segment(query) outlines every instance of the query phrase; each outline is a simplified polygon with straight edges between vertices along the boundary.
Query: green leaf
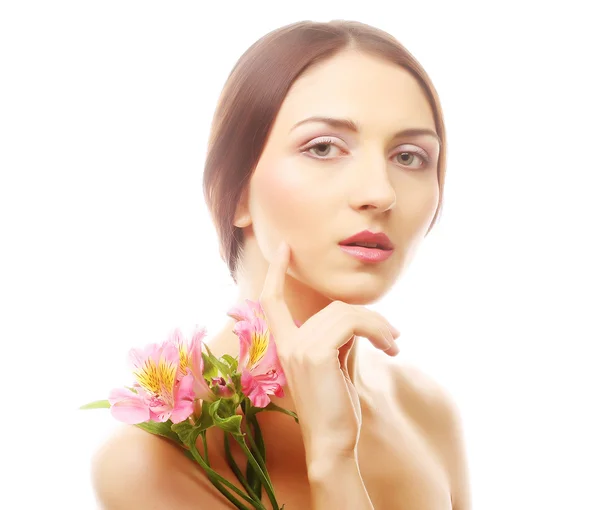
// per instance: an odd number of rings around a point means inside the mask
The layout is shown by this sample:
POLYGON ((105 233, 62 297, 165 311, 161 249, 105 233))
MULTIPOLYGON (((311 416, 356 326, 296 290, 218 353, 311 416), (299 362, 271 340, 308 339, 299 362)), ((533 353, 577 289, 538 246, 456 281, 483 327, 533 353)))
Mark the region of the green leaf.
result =
POLYGON ((200 420, 197 426, 201 431, 203 431, 214 425, 214 421, 210 413, 210 402, 206 401, 202 401, 202 408, 200 420))
POLYGON ((180 441, 184 444, 190 446, 191 444, 195 444, 195 441, 200 431, 196 435, 196 428, 188 421, 186 420, 176 424, 172 424, 170 430, 175 433, 180 441))
MULTIPOLYGON (((290 416, 293 417, 297 424, 299 421, 296 413, 293 412, 285 409, 278 406, 272 402, 266 406, 263 410, 276 411, 281 412, 290 416)), ((255 413, 256 413, 261 411, 255 411, 255 413)))
POLYGON ((228 364, 229 364, 231 371, 231 373, 237 372, 238 363, 237 359, 233 357, 228 354, 223 354, 222 359, 228 364))
POLYGON ((241 425, 242 417, 241 415, 232 415, 224 417, 219 416, 218 410, 223 400, 218 400, 211 404, 209 408, 209 412, 213 419, 216 426, 236 436, 242 437, 241 425))
POLYGON ((233 374, 232 373, 231 379, 233 383, 235 388, 235 392, 239 394, 242 394, 241 378, 241 373, 237 372, 233 374))
POLYGON ((220 360, 214 356, 208 346, 208 345, 204 344, 208 353, 208 356, 213 365, 216 366, 223 376, 224 375, 230 375, 230 367, 225 363, 220 360))
POLYGON ((218 368, 214 364, 211 359, 206 353, 202 353, 202 357, 204 362, 204 366, 203 375, 205 379, 211 380, 214 378, 218 377, 218 368))
POLYGON ((234 415, 239 404, 239 402, 236 402, 235 396, 228 398, 220 398, 219 415, 221 417, 228 417, 234 415))
POLYGON ((78 408, 81 410, 90 409, 110 408, 111 406, 108 400, 97 400, 84 405, 78 408))
POLYGON ((136 426, 150 433, 162 436, 167 438, 179 444, 182 442, 179 436, 172 428, 173 425, 170 419, 165 422, 160 422, 148 421, 136 424, 136 426))
POLYGON ((235 390, 234 388, 234 393, 232 397, 228 398, 231 402, 234 409, 238 409, 237 408, 242 400, 239 394, 240 393, 235 392, 235 390))

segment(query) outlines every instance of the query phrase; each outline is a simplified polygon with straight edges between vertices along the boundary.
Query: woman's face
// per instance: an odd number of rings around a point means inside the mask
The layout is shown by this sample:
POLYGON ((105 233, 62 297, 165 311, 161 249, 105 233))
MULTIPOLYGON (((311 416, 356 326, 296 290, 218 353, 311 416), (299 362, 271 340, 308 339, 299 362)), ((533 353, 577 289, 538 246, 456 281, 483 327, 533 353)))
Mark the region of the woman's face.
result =
POLYGON ((439 197, 437 165, 440 148, 436 137, 427 135, 394 135, 408 129, 429 129, 435 133, 434 117, 426 97, 410 73, 396 65, 364 54, 347 51, 310 69, 295 82, 282 105, 249 186, 245 211, 251 219, 251 228, 245 230, 246 242, 255 242, 265 259, 271 261, 280 241, 285 240, 291 247, 289 274, 327 297, 357 304, 376 301, 391 287, 411 259, 434 217, 439 197), (392 256, 383 262, 365 263, 344 252, 337 243, 364 229, 386 233, 395 246, 392 256), (297 124, 312 116, 351 119, 358 127, 358 131, 314 121, 297 124))

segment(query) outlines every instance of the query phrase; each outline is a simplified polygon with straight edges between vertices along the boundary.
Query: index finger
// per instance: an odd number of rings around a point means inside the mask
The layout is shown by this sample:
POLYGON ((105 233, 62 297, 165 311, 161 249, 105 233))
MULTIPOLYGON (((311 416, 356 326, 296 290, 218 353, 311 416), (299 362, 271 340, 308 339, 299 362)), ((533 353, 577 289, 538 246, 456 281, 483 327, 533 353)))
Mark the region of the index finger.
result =
POLYGON ((259 301, 265 314, 270 329, 275 338, 281 338, 285 336, 285 332, 292 328, 296 330, 296 324, 284 299, 284 289, 286 273, 289 263, 291 251, 286 242, 282 241, 269 266, 265 279, 259 301))

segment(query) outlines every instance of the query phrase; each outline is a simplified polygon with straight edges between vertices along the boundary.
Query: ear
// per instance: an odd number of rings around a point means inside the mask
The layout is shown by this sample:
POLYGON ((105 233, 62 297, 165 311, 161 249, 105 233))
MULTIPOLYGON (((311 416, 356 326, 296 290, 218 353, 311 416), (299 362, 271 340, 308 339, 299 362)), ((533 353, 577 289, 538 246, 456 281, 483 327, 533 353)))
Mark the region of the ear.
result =
POLYGON ((249 210, 248 201, 248 188, 246 187, 243 192, 238 203, 234 217, 233 225, 239 228, 242 228, 250 225, 252 222, 249 210))

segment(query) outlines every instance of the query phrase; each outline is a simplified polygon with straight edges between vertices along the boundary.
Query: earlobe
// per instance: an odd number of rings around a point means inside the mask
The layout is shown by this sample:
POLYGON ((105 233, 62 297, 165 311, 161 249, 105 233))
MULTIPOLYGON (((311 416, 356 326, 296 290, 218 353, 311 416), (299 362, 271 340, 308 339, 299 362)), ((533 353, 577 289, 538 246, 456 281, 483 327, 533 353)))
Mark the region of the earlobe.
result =
POLYGON ((242 228, 250 225, 252 222, 248 209, 247 200, 247 190, 244 190, 241 197, 237 207, 234 219, 233 225, 239 228, 242 228))
POLYGON ((246 215, 241 216, 234 221, 233 225, 239 228, 243 228, 248 226, 252 223, 251 220, 250 216, 246 214, 246 215))

